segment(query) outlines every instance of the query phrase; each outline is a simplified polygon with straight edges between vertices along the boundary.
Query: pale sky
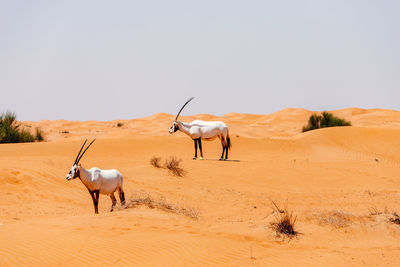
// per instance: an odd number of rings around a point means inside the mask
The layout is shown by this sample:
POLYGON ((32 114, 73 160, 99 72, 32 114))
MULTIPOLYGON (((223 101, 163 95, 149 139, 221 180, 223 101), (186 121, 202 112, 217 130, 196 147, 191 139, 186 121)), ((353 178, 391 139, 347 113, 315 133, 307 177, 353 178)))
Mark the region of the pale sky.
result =
POLYGON ((267 114, 289 107, 299 107, 314 110, 329 110, 350 107, 400 109, 400 1, 353 1, 349 0, 315 1, 187 1, 82 1, 36 1, 0 0, 0 112, 7 110, 16 111, 19 120, 65 119, 70 120, 107 120, 136 118, 163 112, 175 114, 183 103, 191 96, 197 97, 185 109, 181 115, 204 113, 222 115, 231 112, 267 114))

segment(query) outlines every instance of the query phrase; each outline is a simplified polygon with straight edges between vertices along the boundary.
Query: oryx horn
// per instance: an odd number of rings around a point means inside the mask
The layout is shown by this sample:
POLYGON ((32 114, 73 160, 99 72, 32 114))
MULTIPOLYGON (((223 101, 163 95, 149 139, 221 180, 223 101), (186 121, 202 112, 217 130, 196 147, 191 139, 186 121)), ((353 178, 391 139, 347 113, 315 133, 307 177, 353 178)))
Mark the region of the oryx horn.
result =
POLYGON ((76 157, 75 162, 74 160, 74 165, 77 164, 77 161, 80 154, 87 141, 87 139, 86 139, 83 144, 79 152, 76 157))
POLYGON ((82 153, 76 163, 77 164, 78 164, 80 160, 83 156, 87 150, 93 143, 96 139, 94 139, 86 148, 82 153))
POLYGON ((183 106, 182 106, 175 119, 175 122, 177 120, 180 114, 183 109, 190 101, 194 99, 194 97, 190 97, 192 98, 189 98, 183 106))

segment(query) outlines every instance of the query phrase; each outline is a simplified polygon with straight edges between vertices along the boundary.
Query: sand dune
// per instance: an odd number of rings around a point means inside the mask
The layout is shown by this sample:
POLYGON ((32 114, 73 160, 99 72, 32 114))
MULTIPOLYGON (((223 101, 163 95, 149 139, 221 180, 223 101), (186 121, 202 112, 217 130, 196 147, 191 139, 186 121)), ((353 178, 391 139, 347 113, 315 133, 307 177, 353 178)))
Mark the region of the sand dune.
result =
POLYGON ((400 265, 399 250, 400 226, 387 221, 393 211, 400 212, 399 160, 400 156, 400 112, 388 110, 365 110, 352 108, 332 112, 351 121, 352 127, 332 128, 300 133, 311 112, 303 109, 287 109, 268 115, 258 115, 230 113, 220 117, 204 114, 182 118, 182 120, 203 119, 223 120, 229 125, 233 144, 230 156, 232 161, 224 162, 216 161, 222 151, 217 141, 203 143, 205 161, 192 161, 193 142, 181 133, 169 135, 168 130, 175 115, 157 114, 146 118, 105 122, 56 121, 22 122, 31 127, 41 127, 50 142, 23 144, 0 144, 0 265, 59 266, 101 265, 132 266, 358 266, 396 266, 400 265), (99 138, 82 160, 84 167, 118 168, 124 176, 127 200, 144 195, 180 208, 197 211, 198 220, 181 213, 140 206, 108 212, 111 202, 107 196, 100 196, 99 215, 94 215, 91 197, 79 180, 66 181, 65 177, 84 138, 99 138), (300 234, 292 240, 278 238, 270 227, 276 216, 272 211, 271 200, 289 208, 297 217, 296 229, 300 234), (154 156, 181 158, 187 175, 178 179, 165 170, 152 167, 148 161, 154 156))
MULTIPOLYGON (((69 121, 61 120, 51 121, 45 120, 37 122, 26 121, 22 124, 30 128, 40 127, 47 134, 49 141, 54 141, 62 139, 69 139, 84 138, 87 136, 97 136, 101 138, 109 138, 122 137, 128 134, 140 134, 150 136, 167 136, 169 128, 176 115, 161 113, 147 117, 138 119, 109 121, 105 122, 89 121, 69 121), (118 122, 123 125, 118 127, 118 122)), ((304 109, 287 108, 278 112, 266 115, 262 115, 229 113, 223 116, 216 116, 208 114, 200 114, 193 116, 180 116, 181 121, 190 121, 195 119, 208 120, 222 120, 228 124, 232 133, 243 137, 256 138, 277 138, 292 137, 298 135, 310 116, 314 112, 304 109)), ((400 128, 400 112, 392 110, 373 109, 369 110, 354 108, 330 111, 335 115, 339 116, 351 121, 353 126, 365 127, 392 128, 400 128)))

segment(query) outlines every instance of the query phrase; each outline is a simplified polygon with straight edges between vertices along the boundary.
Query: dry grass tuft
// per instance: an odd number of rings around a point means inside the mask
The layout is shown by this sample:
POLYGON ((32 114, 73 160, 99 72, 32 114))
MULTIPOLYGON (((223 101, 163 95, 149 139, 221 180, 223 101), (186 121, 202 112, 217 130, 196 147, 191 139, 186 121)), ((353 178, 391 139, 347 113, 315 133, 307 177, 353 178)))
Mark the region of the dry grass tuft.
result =
POLYGON ((134 198, 129 199, 126 204, 125 208, 134 208, 141 205, 149 207, 151 209, 158 209, 167 212, 175 214, 183 215, 192 219, 199 220, 199 213, 196 209, 189 207, 179 205, 178 203, 174 204, 167 203, 166 198, 162 197, 157 200, 152 197, 148 194, 144 194, 134 198))
POLYGON ((400 225, 400 216, 395 212, 394 211, 391 218, 389 218, 389 220, 390 222, 400 225))
POLYGON ((186 171, 182 168, 181 169, 180 164, 181 160, 176 158, 177 157, 171 157, 165 161, 165 166, 173 175, 181 177, 185 175, 186 171))
POLYGON ((271 227, 275 232, 277 236, 281 236, 286 237, 284 236, 291 238, 297 235, 297 231, 295 231, 294 227, 296 222, 297 216, 294 216, 292 212, 287 209, 287 205, 286 204, 284 209, 279 208, 277 204, 276 203, 272 201, 273 207, 272 207, 274 211, 277 215, 277 217, 275 221, 270 223, 271 227))
POLYGON ((177 157, 172 156, 168 159, 166 159, 164 164, 162 166, 161 163, 162 159, 163 158, 154 156, 150 159, 150 163, 153 167, 158 168, 164 168, 169 170, 173 175, 181 177, 185 175, 186 173, 186 171, 180 166, 181 160, 176 158, 177 157))
POLYGON ((356 216, 340 211, 335 210, 329 213, 320 214, 319 218, 319 224, 324 225, 329 225, 337 229, 347 227, 351 224, 351 219, 356 216))
POLYGON ((162 168, 161 163, 161 157, 157 157, 153 156, 150 160, 150 164, 156 168, 162 168))
POLYGON ((378 208, 374 206, 374 207, 369 208, 369 216, 374 216, 383 214, 385 212, 380 211, 378 208))
POLYGON ((383 216, 386 217, 387 221, 388 222, 400 225, 400 216, 395 212, 390 213, 386 206, 384 210, 385 211, 381 211, 375 207, 373 207, 369 209, 369 216, 385 215, 383 216))

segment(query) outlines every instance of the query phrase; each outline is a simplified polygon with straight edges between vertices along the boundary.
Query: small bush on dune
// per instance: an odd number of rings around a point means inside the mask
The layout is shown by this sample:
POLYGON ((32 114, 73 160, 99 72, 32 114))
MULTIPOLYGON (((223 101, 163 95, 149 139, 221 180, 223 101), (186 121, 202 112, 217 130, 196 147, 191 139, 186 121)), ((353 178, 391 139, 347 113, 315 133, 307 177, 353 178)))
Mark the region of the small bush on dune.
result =
POLYGON ((307 125, 303 127, 302 132, 304 132, 321 128, 331 127, 344 126, 351 126, 350 122, 340 118, 336 117, 332 114, 328 112, 324 112, 320 115, 313 113, 310 117, 307 125))
POLYGON ((351 225, 352 221, 352 220, 356 218, 355 216, 341 211, 334 210, 334 211, 327 213, 320 214, 319 219, 319 224, 322 225, 329 225, 336 229, 347 227, 351 225))
POLYGON ((400 225, 400 217, 397 212, 393 211, 391 214, 385 206, 385 208, 383 212, 375 207, 373 207, 369 209, 369 215, 372 216, 382 215, 383 214, 388 220, 388 222, 400 225))
POLYGON ((173 174, 176 176, 183 177, 185 173, 184 169, 180 167, 180 164, 181 160, 179 160, 175 157, 170 157, 165 163, 165 167, 173 174))
POLYGON ((195 209, 190 207, 182 206, 178 203, 174 204, 168 203, 164 197, 157 199, 153 198, 148 194, 142 194, 138 196, 130 199, 129 199, 126 204, 125 208, 135 208, 138 206, 146 206, 151 209, 157 209, 162 210, 166 212, 183 215, 184 216, 197 220, 199 219, 199 212, 195 209))
POLYGON ((157 157, 153 156, 150 160, 150 164, 156 168, 162 168, 161 163, 160 165, 161 161, 161 157, 157 157))
POLYGON ((169 159, 165 160, 165 162, 162 166, 161 163, 161 157, 157 157, 153 156, 150 160, 150 163, 153 167, 158 168, 164 168, 169 170, 173 175, 181 177, 185 175, 187 173, 186 172, 180 165, 181 160, 176 158, 177 157, 170 157, 169 159))
POLYGON ((395 224, 396 224, 400 225, 400 216, 395 212, 393 213, 391 218, 389 218, 389 221, 395 224))
POLYGON ((275 202, 272 202, 274 211, 277 215, 277 217, 275 221, 270 223, 272 228, 275 232, 277 236, 281 236, 286 237, 284 236, 291 238, 297 235, 297 231, 295 231, 294 227, 296 222, 297 216, 293 216, 293 212, 288 211, 287 207, 286 205, 284 209, 280 209, 275 202))
POLYGON ((118 122, 117 125, 117 127, 122 127, 124 124, 120 122, 118 122))
POLYGON ((35 137, 32 135, 30 131, 24 129, 20 129, 19 132, 19 138, 17 142, 15 143, 24 142, 33 142, 35 141, 35 137))
POLYGON ((40 128, 36 128, 35 133, 35 140, 39 142, 41 142, 45 140, 44 138, 44 134, 42 130, 40 128))
POLYGON ((34 142, 35 138, 28 130, 21 128, 20 127, 16 120, 16 114, 8 111, 0 115, 0 143, 11 143, 30 142, 34 142))

